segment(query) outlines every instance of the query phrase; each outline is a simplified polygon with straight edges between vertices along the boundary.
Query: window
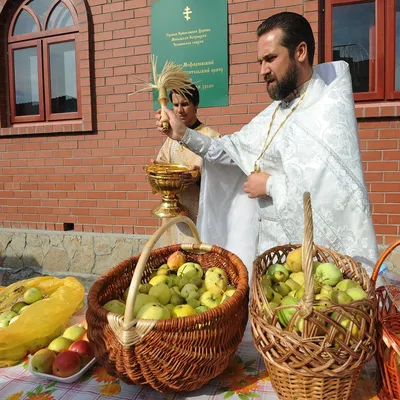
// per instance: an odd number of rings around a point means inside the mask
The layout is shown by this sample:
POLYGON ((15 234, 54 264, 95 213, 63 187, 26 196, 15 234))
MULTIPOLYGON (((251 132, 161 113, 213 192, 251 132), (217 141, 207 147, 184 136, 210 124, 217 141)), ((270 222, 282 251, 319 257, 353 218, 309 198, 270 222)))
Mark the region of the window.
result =
POLYGON ((8 58, 10 111, 12 123, 27 122, 41 122, 81 118, 81 110, 79 76, 79 33, 77 15, 73 5, 67 0, 27 0, 20 6, 11 22, 8 35, 8 58))
POLYGON ((354 97, 356 101, 376 101, 400 99, 400 0, 326 0, 325 49, 325 57, 326 61, 344 60, 349 63, 352 78, 354 97))

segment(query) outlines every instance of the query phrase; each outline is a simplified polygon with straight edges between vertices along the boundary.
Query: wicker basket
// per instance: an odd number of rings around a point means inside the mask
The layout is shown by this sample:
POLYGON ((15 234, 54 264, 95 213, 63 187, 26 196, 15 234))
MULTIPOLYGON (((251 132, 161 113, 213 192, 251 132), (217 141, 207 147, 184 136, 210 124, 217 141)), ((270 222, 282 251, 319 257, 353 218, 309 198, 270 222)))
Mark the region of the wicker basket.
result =
POLYGON ((200 243, 198 234, 193 223, 189 218, 180 216, 171 220, 156 231, 147 243, 142 253, 125 260, 107 272, 94 283, 88 295, 88 309, 86 314, 88 325, 88 337, 94 346, 96 359, 105 367, 108 373, 119 378, 125 382, 140 385, 148 385, 161 392, 195 391, 224 371, 230 358, 236 351, 243 337, 248 317, 248 276, 246 267, 237 256, 219 247, 200 243), (178 250, 184 252, 188 261, 198 262, 205 271, 211 267, 220 267, 227 273, 230 284, 237 288, 234 295, 219 306, 194 316, 156 321, 133 319, 133 307, 140 282, 149 282, 151 272, 167 261, 168 256, 178 250), (167 246, 152 251, 154 245, 165 230, 180 222, 188 223, 198 243, 167 246), (120 298, 129 286, 125 316, 121 316, 107 311, 102 307, 108 300, 120 298))
MULTIPOLYGON (((378 368, 377 380, 378 392, 378 397, 383 400, 400 400, 400 369, 398 366, 396 354, 400 356, 400 336, 400 319, 400 313, 397 309, 388 292, 384 286, 380 286, 376 291, 378 303, 377 322, 377 330, 378 334, 377 345, 377 351, 375 356, 378 368)), ((375 285, 381 266, 394 249, 400 246, 400 239, 390 246, 383 252, 376 265, 371 280, 375 285)))
POLYGON ((285 262, 287 254, 300 245, 288 245, 275 247, 265 252, 256 259, 253 266, 252 289, 250 312, 253 338, 256 347, 263 357, 271 378, 271 382, 280 399, 289 400, 308 400, 327 399, 344 400, 349 399, 365 363, 373 357, 376 347, 374 322, 376 307, 375 291, 365 270, 350 257, 342 255, 320 246, 313 246, 313 228, 310 197, 308 192, 304 195, 304 213, 305 229, 303 245, 303 268, 305 276, 305 288, 304 295, 298 305, 288 307, 297 309, 286 329, 282 330, 277 317, 277 311, 286 307, 280 306, 273 312, 265 297, 261 284, 261 278, 272 264, 285 262), (368 294, 365 299, 345 305, 331 304, 320 309, 312 308, 319 303, 314 300, 313 249, 318 261, 331 262, 339 267, 346 278, 350 278, 359 283, 368 294), (297 333, 294 324, 298 317, 303 318, 304 323, 302 333, 297 333), (350 326, 346 330, 339 323, 343 317, 350 319, 350 326), (354 333, 353 325, 358 328, 359 333, 354 333))

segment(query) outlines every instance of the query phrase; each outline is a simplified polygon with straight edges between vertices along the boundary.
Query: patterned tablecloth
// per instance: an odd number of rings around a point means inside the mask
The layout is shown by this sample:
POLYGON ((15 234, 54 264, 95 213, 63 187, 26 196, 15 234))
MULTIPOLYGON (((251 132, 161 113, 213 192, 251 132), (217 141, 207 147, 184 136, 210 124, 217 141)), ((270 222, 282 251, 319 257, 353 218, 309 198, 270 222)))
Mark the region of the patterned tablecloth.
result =
MULTIPOLYGON (((244 338, 236 354, 232 359, 226 371, 207 385, 195 392, 163 395, 152 389, 138 386, 128 385, 115 378, 108 375, 103 367, 97 364, 76 382, 68 384, 42 379, 32 375, 29 371, 27 360, 17 366, 0 369, 0 400, 95 400, 108 398, 118 400, 154 400, 161 399, 165 400, 180 399, 212 400, 233 399, 248 400, 257 398, 263 400, 274 400, 278 399, 273 389, 262 359, 253 344, 250 329, 248 325, 244 338)), ((351 400, 377 400, 375 385, 375 368, 372 362, 364 370, 353 395, 351 400)))

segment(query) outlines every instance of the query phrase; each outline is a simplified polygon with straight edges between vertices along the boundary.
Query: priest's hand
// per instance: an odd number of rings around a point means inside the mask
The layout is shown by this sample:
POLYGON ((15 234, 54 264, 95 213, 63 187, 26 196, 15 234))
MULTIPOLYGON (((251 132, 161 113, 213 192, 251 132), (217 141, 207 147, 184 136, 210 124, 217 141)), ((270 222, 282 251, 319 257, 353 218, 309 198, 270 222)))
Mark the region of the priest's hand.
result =
POLYGON ((162 125, 161 118, 161 110, 158 110, 156 114, 156 123, 158 131, 159 131, 168 136, 172 139, 178 141, 182 140, 184 136, 186 131, 186 127, 184 123, 177 117, 173 111, 168 109, 167 107, 163 106, 163 110, 167 115, 169 119, 169 126, 168 130, 165 130, 162 125))
POLYGON ((267 181, 270 176, 268 173, 263 172, 257 173, 254 172, 249 175, 246 183, 244 183, 244 189, 245 193, 247 193, 249 198, 259 198, 267 196, 266 189, 266 185, 267 181))

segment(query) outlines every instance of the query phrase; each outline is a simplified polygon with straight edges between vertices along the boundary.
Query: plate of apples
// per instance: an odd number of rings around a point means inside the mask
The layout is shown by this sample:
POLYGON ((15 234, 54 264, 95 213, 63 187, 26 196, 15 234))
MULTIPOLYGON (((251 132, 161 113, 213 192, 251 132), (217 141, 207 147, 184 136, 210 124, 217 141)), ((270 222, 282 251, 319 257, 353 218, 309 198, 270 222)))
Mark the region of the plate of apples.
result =
POLYGON ((39 350, 31 357, 29 369, 32 374, 39 377, 53 380, 65 383, 71 383, 76 381, 87 371, 93 366, 96 361, 94 357, 94 351, 92 345, 87 338, 86 328, 82 324, 73 325, 67 328, 62 335, 51 341, 48 347, 39 350))

